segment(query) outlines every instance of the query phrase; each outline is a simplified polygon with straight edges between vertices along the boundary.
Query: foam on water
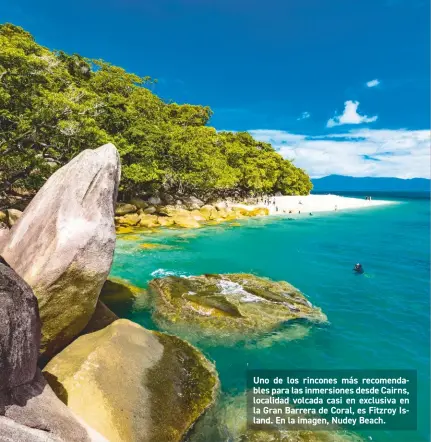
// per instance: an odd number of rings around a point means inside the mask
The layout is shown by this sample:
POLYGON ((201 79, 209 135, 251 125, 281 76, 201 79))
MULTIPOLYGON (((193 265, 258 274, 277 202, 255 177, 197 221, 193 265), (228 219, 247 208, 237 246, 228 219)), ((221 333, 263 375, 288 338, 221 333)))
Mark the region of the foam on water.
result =
POLYGON ((238 283, 225 279, 221 279, 217 284, 220 289, 220 293, 227 296, 232 295, 239 295, 242 302, 263 302, 262 298, 261 298, 246 291, 243 286, 238 283))

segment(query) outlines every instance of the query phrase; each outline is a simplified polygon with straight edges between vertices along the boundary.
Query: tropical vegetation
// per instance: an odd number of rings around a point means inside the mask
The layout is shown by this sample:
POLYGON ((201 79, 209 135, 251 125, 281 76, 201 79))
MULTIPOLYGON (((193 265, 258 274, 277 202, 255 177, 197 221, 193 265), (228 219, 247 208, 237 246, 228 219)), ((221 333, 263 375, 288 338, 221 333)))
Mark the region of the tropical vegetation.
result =
POLYGON ((166 192, 193 195, 206 199, 217 197, 269 194, 308 194, 312 187, 308 174, 277 153, 270 144, 255 140, 249 133, 219 132, 208 125, 212 112, 210 107, 168 102, 161 99, 149 90, 155 81, 149 77, 140 77, 102 60, 92 60, 76 54, 69 55, 61 51, 52 51, 36 43, 31 34, 13 24, 2 24, 0 28, 0 197, 22 192, 32 195, 55 170, 83 150, 111 142, 119 149, 122 165, 121 194, 123 198, 166 192))

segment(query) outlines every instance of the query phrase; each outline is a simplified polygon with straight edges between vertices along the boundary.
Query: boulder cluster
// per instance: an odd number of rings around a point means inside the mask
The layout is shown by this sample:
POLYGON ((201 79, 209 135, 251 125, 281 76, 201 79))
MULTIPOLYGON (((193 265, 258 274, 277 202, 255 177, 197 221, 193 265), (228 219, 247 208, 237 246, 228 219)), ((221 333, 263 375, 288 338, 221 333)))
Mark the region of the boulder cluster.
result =
POLYGON ((262 216, 269 215, 269 210, 265 207, 246 208, 246 206, 237 205, 233 202, 223 202, 207 204, 195 197, 188 197, 181 200, 176 200, 174 204, 166 204, 166 200, 156 197, 152 197, 146 200, 135 198, 128 203, 121 203, 117 204, 115 212, 115 221, 118 233, 127 232, 129 227, 140 227, 145 228, 168 227, 199 228, 203 224, 215 224, 228 221, 233 221, 247 217, 262 216))
POLYGON ((120 163, 117 150, 111 143, 97 149, 84 151, 52 175, 22 214, 9 210, 1 216, 7 227, 0 240, 0 442, 83 442, 180 441, 202 413, 213 403, 218 386, 218 378, 213 366, 197 349, 179 338, 146 329, 128 320, 120 319, 103 304, 99 297, 111 268, 116 238, 114 216, 120 173, 120 163))

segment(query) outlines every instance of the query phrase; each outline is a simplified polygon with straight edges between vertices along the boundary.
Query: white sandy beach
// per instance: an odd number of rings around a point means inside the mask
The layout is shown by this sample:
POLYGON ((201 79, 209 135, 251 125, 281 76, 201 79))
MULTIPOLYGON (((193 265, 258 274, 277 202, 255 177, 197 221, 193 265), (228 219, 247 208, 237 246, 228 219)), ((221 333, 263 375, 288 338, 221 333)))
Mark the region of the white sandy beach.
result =
MULTIPOLYGON (((254 207, 269 207, 271 215, 279 215, 305 213, 340 211, 348 209, 359 209, 391 204, 395 203, 394 201, 374 200, 369 200, 357 198, 345 197, 330 194, 326 195, 289 196, 271 197, 269 206, 262 203, 254 205, 254 207)), ((250 205, 244 206, 250 208, 250 205)))

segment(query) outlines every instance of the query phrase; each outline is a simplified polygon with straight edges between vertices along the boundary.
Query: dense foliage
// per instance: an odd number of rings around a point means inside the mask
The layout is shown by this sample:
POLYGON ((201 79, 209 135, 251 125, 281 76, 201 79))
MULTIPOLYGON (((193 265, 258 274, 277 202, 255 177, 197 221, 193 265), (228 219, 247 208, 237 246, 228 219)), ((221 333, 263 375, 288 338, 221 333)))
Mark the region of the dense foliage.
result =
POLYGON ((208 107, 163 102, 146 87, 152 81, 149 77, 141 78, 103 61, 86 59, 80 56, 51 51, 37 44, 29 33, 11 24, 0 25, 0 192, 2 196, 24 190, 31 192, 37 190, 55 169, 64 164, 83 149, 96 147, 107 142, 113 142, 119 150, 122 162, 122 197, 166 191, 178 194, 191 194, 205 198, 220 196, 245 195, 280 192, 284 194, 307 194, 312 186, 306 173, 283 158, 268 144, 254 140, 248 133, 219 132, 206 125, 212 113, 208 107))

